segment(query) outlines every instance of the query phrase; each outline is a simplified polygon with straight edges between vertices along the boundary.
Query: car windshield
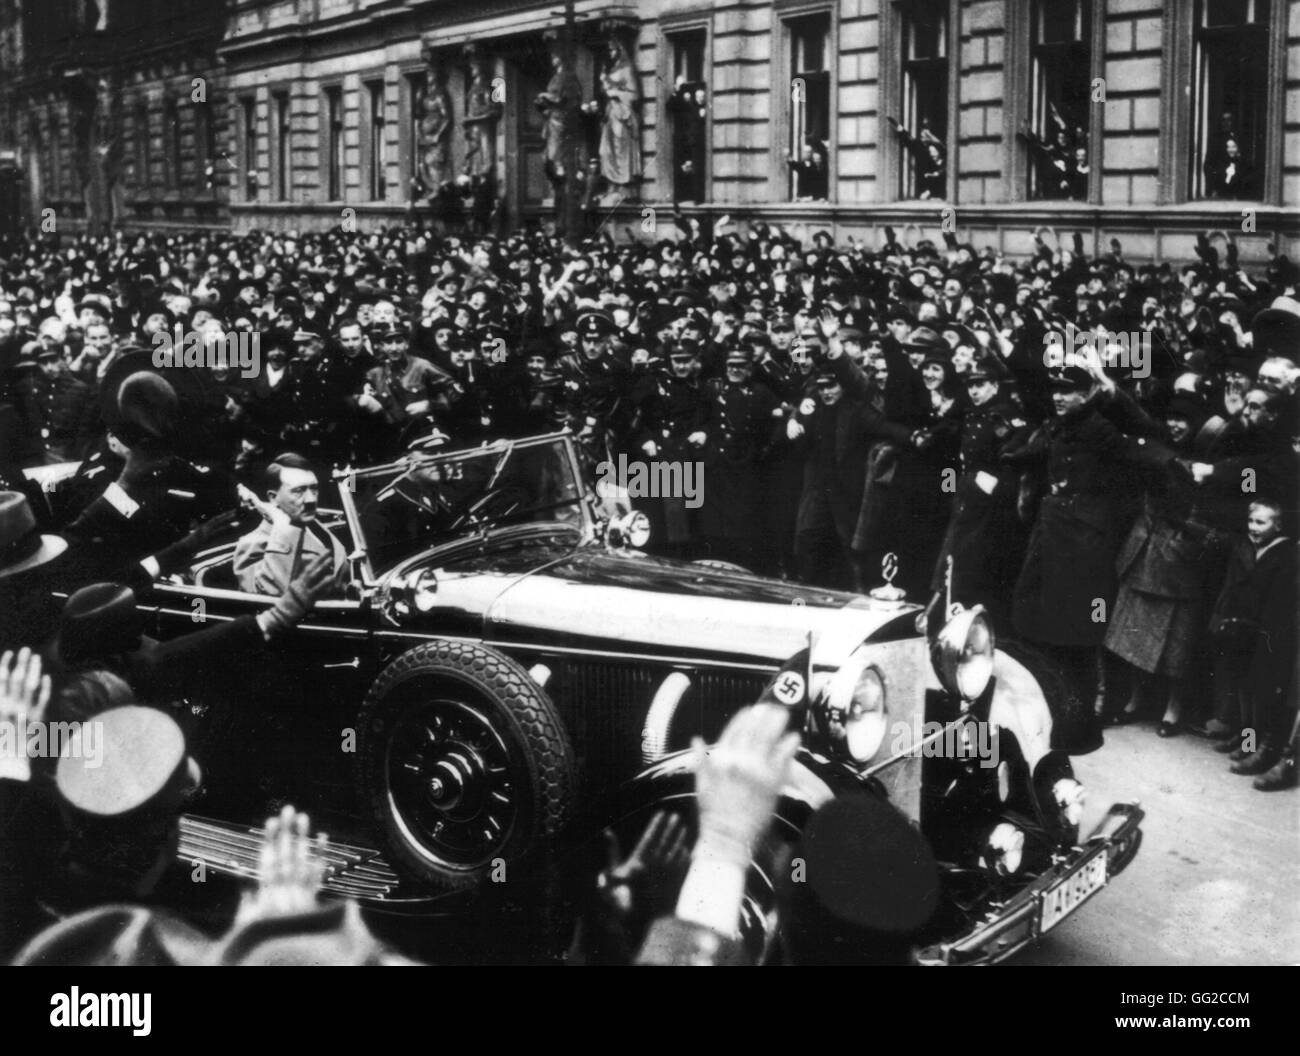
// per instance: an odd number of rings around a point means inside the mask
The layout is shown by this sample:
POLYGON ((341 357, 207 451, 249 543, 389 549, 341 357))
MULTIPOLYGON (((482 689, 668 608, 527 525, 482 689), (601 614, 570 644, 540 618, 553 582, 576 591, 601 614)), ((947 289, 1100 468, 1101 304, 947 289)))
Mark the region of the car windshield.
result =
POLYGON ((583 529, 586 525, 582 486, 576 476, 569 448, 563 436, 515 441, 502 441, 483 447, 447 453, 437 452, 414 453, 395 464, 357 473, 349 488, 372 569, 379 574, 430 547, 471 532, 524 523, 559 522, 583 529))

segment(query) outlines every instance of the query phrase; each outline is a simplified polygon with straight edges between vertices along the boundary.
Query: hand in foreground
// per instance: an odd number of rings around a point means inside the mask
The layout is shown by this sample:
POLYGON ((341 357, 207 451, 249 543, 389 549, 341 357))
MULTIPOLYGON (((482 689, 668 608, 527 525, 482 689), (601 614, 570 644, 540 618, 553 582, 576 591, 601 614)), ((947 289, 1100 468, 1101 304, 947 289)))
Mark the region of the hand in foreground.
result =
POLYGON ((323 856, 328 846, 328 838, 323 832, 314 839, 310 836, 310 820, 308 814, 297 812, 291 805, 285 805, 279 815, 267 819, 262 837, 257 888, 244 898, 238 913, 239 922, 307 913, 316 908, 317 897, 326 868, 323 856))
POLYGON ((636 846, 628 857, 620 861, 621 851, 617 837, 610 828, 604 831, 609 864, 598 880, 598 886, 610 903, 624 915, 636 910, 640 916, 654 917, 672 905, 689 863, 688 831, 680 815, 659 810, 651 819, 636 846))
POLYGON ((266 611, 260 614, 257 619, 266 637, 292 628, 303 618, 320 596, 326 592, 334 579, 333 558, 327 554, 317 554, 288 586, 284 594, 266 611))
MULTIPOLYGON (((15 658, 11 650, 6 650, 0 657, 0 728, 12 725, 15 731, 11 743, 17 744, 19 738, 25 738, 24 725, 42 722, 51 694, 51 683, 49 675, 43 675, 41 658, 27 647, 22 647, 15 658)), ((21 781, 30 780, 30 765, 24 753, 15 751, 11 756, 7 753, 0 756, 0 777, 21 781)))
POLYGON ((787 778, 801 736, 796 732, 786 732, 790 711, 780 706, 761 704, 746 708, 732 718, 712 748, 697 737, 692 744, 697 763, 696 786, 700 833, 693 857, 718 859, 746 867, 756 845, 768 829, 778 795, 787 778))

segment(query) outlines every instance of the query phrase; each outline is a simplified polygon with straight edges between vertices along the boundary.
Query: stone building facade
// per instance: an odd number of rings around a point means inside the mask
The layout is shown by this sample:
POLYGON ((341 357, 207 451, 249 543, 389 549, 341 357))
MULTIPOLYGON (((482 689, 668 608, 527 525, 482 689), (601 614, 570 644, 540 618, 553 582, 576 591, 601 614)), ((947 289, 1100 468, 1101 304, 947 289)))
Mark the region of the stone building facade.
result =
MULTIPOLYGON (((1081 230, 1091 252, 1118 236, 1130 258, 1187 259, 1198 233, 1220 229, 1239 238, 1244 261, 1263 259, 1270 241, 1295 258, 1300 246, 1300 0, 730 0, 571 0, 572 66, 588 108, 575 135, 580 151, 599 157, 612 35, 624 41, 635 68, 641 179, 628 194, 607 193, 589 202, 595 222, 610 221, 620 236, 672 235, 672 206, 875 240, 886 223, 913 239, 943 231, 1022 254, 1042 226, 1064 238, 1081 230)), ((202 224, 286 228, 397 222, 425 212, 429 165, 453 181, 487 154, 499 218, 509 225, 551 215, 546 113, 537 100, 552 78, 550 32, 564 42, 565 4, 492 0, 182 0, 189 17, 144 25, 155 0, 106 0, 106 27, 89 31, 75 23, 93 3, 68 0, 73 39, 87 54, 57 62, 22 23, 34 4, 7 0, 4 25, 17 21, 22 53, 0 48, 0 61, 18 68, 0 97, 0 147, 20 154, 28 216, 43 202, 88 220, 84 137, 104 136, 77 80, 107 80, 105 111, 116 115, 124 207, 112 214, 127 226, 202 224), (202 114, 186 102, 187 84, 207 77, 208 101, 202 114), (473 80, 476 65, 494 104, 487 118, 473 80)), ((158 12, 178 10, 177 0, 157 0, 158 12)))

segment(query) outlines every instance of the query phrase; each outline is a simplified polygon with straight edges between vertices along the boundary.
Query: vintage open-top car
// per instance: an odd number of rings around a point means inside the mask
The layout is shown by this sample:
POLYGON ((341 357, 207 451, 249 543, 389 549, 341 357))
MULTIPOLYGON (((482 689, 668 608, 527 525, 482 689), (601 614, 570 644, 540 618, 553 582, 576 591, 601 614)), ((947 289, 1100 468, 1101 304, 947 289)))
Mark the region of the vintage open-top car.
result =
MULTIPOLYGON (((241 801, 254 821, 267 799, 295 797, 365 818, 369 844, 404 878, 402 890, 461 889, 477 884, 497 862, 523 863, 540 847, 639 822, 665 806, 690 814, 692 735, 710 737, 784 671, 798 682, 776 687, 804 741, 769 842, 791 841, 819 803, 844 794, 881 795, 921 827, 943 869, 943 905, 922 939, 922 961, 945 963, 1000 961, 1055 925, 1127 865, 1140 845, 1140 809, 1116 804, 1092 834, 1078 833, 1084 792, 1055 736, 1052 710, 1060 679, 1028 649, 996 641, 981 609, 931 613, 885 589, 868 596, 827 591, 642 553, 645 517, 626 511, 610 516, 585 480, 574 439, 563 433, 454 450, 419 451, 391 464, 336 474, 340 509, 321 516, 350 552, 350 583, 344 594, 321 601, 283 645, 263 657, 232 658, 229 684, 210 684, 190 699, 199 751, 213 785, 203 812, 233 818, 241 801)), ((153 633, 166 638, 263 608, 274 599, 240 591, 233 568, 234 534, 144 601, 153 633)), ((193 822, 181 853, 230 870, 248 867, 248 847, 216 824, 193 822)), ((746 928, 765 944, 778 928, 769 855, 753 869, 746 928)), ((360 866, 335 889, 366 898, 392 893, 381 860, 360 866)))

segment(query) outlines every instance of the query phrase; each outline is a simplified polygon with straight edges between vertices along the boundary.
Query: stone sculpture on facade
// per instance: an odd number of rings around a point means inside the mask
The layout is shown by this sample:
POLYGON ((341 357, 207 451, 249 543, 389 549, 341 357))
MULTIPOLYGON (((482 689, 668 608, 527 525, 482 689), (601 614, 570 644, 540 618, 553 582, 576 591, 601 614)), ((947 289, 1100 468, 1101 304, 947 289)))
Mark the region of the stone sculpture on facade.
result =
POLYGON ((557 205, 561 202, 574 160, 567 155, 572 152, 580 130, 582 89, 565 48, 558 36, 552 33, 547 37, 551 50, 552 76, 545 90, 536 97, 536 105, 545 117, 544 136, 544 152, 546 176, 554 188, 557 205))
MULTIPOLYGON (((634 193, 642 171, 639 109, 641 101, 638 77, 626 45, 616 29, 608 29, 606 37, 606 64, 600 75, 600 91, 604 104, 600 137, 599 154, 602 174, 614 193, 623 198, 634 193)), ((601 103, 594 101, 588 104, 588 111, 594 113, 599 109, 601 103)))
POLYGON ((464 173, 472 179, 494 180, 495 174, 497 124, 503 109, 497 88, 491 76, 489 60, 475 45, 466 46, 469 69, 465 103, 464 129, 466 145, 464 173))
POLYGON ((446 86, 447 75, 446 66, 435 50, 426 47, 423 52, 426 69, 426 82, 420 109, 418 129, 418 143, 419 161, 413 196, 418 199, 435 199, 439 194, 440 190, 451 178, 451 137, 454 118, 451 99, 446 86))

